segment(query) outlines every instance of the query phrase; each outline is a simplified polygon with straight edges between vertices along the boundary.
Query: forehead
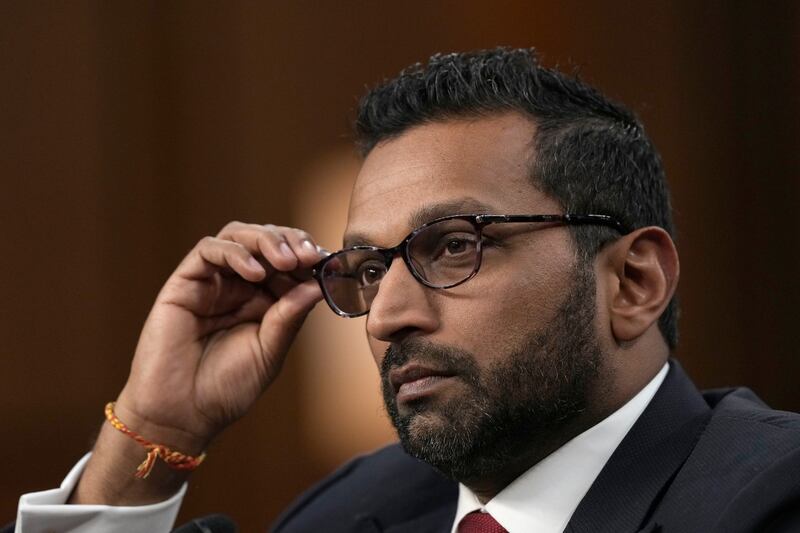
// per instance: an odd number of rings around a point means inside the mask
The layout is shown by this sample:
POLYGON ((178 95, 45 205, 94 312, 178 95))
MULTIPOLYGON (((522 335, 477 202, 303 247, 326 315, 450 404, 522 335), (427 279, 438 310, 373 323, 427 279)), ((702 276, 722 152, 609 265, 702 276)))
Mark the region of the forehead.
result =
POLYGON ((560 213, 559 205, 536 188, 530 178, 535 127, 529 119, 514 112, 493 116, 471 119, 456 119, 417 126, 394 139, 378 144, 365 160, 355 184, 351 198, 345 241, 345 246, 368 243, 385 246, 393 245, 421 223, 439 216, 468 212, 491 212, 507 214, 560 213))

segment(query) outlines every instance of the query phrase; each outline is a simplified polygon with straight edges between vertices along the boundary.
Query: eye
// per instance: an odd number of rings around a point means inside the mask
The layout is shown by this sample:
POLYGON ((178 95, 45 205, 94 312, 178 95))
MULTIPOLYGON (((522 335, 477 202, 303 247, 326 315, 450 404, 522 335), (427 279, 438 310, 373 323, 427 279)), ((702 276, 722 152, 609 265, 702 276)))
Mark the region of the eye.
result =
POLYGON ((446 252, 450 254, 457 254, 462 253, 466 250, 467 246, 467 242, 462 239, 450 239, 445 245, 446 252))
POLYGON ((443 235, 439 238, 438 243, 431 257, 435 259, 452 259, 474 254, 477 244, 476 240, 474 235, 466 234, 459 234, 451 233, 447 235, 443 235))
POLYGON ((386 269, 385 265, 375 262, 366 262, 360 265, 356 274, 356 278, 359 282, 361 286, 370 286, 379 283, 386 273, 386 269))

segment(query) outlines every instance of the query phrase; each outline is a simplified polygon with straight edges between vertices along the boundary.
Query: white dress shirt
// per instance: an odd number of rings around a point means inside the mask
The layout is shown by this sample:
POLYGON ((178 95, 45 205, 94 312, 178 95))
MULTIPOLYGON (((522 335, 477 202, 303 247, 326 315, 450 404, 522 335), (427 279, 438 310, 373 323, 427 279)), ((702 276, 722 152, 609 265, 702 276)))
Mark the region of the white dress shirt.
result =
POLYGON ((91 454, 86 454, 71 470, 59 488, 22 495, 19 501, 16 523, 15 533, 50 533, 54 532, 73 533, 167 533, 172 529, 187 487, 186 482, 175 495, 165 501, 150 505, 138 506, 82 505, 67 505, 66 502, 76 485, 91 454))
MULTIPOLYGON (((631 400, 607 418, 570 441, 520 476, 485 505, 481 505, 476 496, 465 486, 460 485, 457 510, 452 532, 456 532, 459 521, 468 513, 477 510, 488 512, 510 533, 562 533, 577 506, 613 452, 647 406, 665 378, 668 368, 666 363, 656 376, 631 400)), ((187 488, 185 483, 176 494, 167 500, 156 504, 140 506, 66 505, 67 500, 75 487, 90 456, 86 454, 71 470, 59 488, 22 495, 19 501, 15 533, 42 533, 55 531, 74 533, 168 533, 172 528, 187 488)))
POLYGON ((459 522, 467 514, 474 511, 487 512, 510 533, 562 533, 577 507, 614 451, 650 402, 667 374, 669 364, 665 364, 653 379, 634 397, 607 418, 574 438, 528 470, 510 484, 483 506, 476 495, 465 486, 460 483, 457 510, 451 533, 456 533, 459 522))

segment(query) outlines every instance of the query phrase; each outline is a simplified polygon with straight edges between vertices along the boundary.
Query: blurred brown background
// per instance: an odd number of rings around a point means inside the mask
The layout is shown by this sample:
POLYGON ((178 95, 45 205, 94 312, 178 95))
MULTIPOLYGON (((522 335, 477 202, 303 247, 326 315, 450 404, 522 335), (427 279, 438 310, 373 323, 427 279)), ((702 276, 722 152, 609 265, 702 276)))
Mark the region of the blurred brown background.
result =
MULTIPOLYGON (((19 493, 54 487, 90 445, 106 403, 123 385, 140 326, 160 285, 190 246, 231 219, 301 225, 324 234, 322 244, 336 248, 353 162, 348 156, 349 116, 363 88, 435 52, 506 45, 538 47, 548 64, 578 64, 586 78, 638 111, 663 154, 673 189, 682 261, 680 360, 702 387, 747 384, 775 407, 800 411, 798 331, 800 300, 800 169, 798 165, 800 110, 800 9, 797 2, 488 1, 322 2, 23 2, 0 1, 0 221, 3 229, 0 287, 0 411, 1 429, 0 523, 13 518, 19 493)), ((231 514, 247 532, 263 528, 299 492, 346 457, 391 439, 380 413, 375 377, 358 322, 343 325, 319 307, 280 380, 248 417, 219 439, 194 477, 180 520, 217 511, 231 514)))

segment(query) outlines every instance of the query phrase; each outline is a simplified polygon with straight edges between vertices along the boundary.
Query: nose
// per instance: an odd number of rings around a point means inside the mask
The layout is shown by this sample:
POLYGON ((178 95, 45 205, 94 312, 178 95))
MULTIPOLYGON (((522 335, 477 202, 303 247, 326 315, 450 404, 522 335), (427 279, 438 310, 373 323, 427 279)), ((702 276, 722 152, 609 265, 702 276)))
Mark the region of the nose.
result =
POLYGON ((410 335, 418 333, 428 334, 439 328, 439 315, 432 303, 435 289, 427 288, 414 278, 401 257, 396 256, 381 281, 367 316, 366 327, 369 336, 382 342, 398 342, 410 335))

